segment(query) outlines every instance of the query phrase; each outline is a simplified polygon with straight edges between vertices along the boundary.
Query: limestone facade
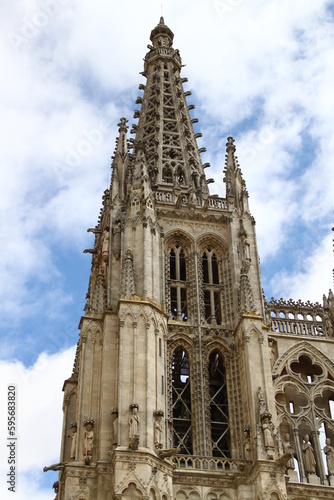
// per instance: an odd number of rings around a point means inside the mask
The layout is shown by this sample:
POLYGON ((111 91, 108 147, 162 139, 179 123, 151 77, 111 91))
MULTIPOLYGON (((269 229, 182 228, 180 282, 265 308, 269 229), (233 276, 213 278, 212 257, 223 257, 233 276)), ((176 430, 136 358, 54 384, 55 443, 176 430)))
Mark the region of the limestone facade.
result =
POLYGON ((113 158, 111 187, 104 192, 102 207, 97 225, 91 229, 95 237, 94 247, 85 251, 92 254, 92 266, 84 315, 80 323, 80 336, 72 375, 64 383, 64 419, 58 484, 55 488, 57 500, 102 500, 142 498, 146 499, 277 500, 327 499, 334 497, 334 449, 334 405, 334 298, 332 292, 319 304, 277 300, 266 301, 263 295, 254 221, 249 209, 246 185, 235 155, 236 149, 232 136, 227 139, 225 168, 226 198, 210 195, 205 170, 208 165, 200 159, 205 148, 199 148, 190 113, 193 106, 186 101, 190 92, 184 92, 180 53, 173 48, 173 34, 162 18, 151 34, 151 44, 145 58, 143 75, 148 79, 136 101, 139 106, 134 115, 139 121, 130 128, 135 138, 128 138, 128 122, 122 117, 113 158), (323 454, 319 431, 327 438, 327 452, 323 454))

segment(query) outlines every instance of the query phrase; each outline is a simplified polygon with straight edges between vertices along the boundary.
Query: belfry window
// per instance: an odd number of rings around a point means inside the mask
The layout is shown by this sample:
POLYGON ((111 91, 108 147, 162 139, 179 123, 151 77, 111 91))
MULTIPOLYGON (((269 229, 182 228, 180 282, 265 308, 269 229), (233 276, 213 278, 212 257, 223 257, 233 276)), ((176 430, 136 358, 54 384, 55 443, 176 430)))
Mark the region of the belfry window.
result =
POLYGON ((184 171, 180 168, 179 167, 177 174, 177 176, 179 184, 184 184, 185 182, 185 178, 184 171))
POLYGON ((173 181, 173 176, 171 168, 167 166, 166 165, 163 169, 162 174, 162 182, 167 183, 172 183, 173 181))
POLYGON ((190 373, 188 354, 181 346, 173 352, 172 373, 172 408, 173 430, 173 447, 180 446, 180 454, 192 454, 193 450, 192 445, 191 407, 190 373))
POLYGON ((206 322, 212 324, 221 324, 222 320, 221 303, 221 288, 219 276, 219 267, 216 255, 209 249, 204 252, 202 259, 203 288, 204 302, 204 313, 206 322))
POLYGON ((214 456, 230 457, 230 435, 228 423, 229 415, 226 376, 225 369, 222 356, 215 350, 209 357, 209 383, 210 405, 210 419, 212 454, 214 456))
POLYGON ((170 310, 171 318, 178 321, 188 321, 187 289, 186 272, 186 260, 185 255, 181 247, 175 246, 170 252, 169 266, 170 276, 170 310))

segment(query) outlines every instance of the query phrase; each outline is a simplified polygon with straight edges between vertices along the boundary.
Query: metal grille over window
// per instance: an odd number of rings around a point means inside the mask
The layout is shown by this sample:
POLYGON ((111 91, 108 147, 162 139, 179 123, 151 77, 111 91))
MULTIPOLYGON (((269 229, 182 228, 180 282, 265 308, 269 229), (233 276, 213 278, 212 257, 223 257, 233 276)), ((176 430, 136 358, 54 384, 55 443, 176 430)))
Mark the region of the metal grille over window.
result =
POLYGON ((187 292, 187 286, 188 284, 186 280, 187 276, 186 269, 186 260, 185 255, 181 247, 175 246, 170 252, 170 312, 172 320, 183 321, 188 321, 188 315, 187 292))
POLYGON ((230 435, 228 423, 229 418, 227 390, 225 369, 223 360, 219 353, 215 351, 209 356, 209 381, 210 403, 211 432, 212 448, 212 454, 213 456, 230 458, 230 435))
POLYGON ((219 268, 217 259, 215 253, 209 249, 204 252, 202 259, 203 281, 204 306, 205 314, 205 322, 212 324, 216 324, 220 325, 222 321, 221 294, 221 288, 219 276, 219 268))
POLYGON ((179 446, 181 454, 187 454, 191 455, 193 451, 192 446, 191 406, 190 374, 189 369, 188 356, 181 346, 174 351, 172 369, 172 395, 173 435, 173 446, 179 446))

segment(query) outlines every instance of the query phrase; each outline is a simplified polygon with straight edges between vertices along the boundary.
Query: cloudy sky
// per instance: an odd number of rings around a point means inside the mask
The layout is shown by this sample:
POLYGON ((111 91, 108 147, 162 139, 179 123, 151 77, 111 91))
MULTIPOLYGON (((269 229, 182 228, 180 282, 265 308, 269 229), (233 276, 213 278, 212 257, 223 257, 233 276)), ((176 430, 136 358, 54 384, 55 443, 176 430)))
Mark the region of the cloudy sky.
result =
MULTIPOLYGON (((131 124, 139 83, 146 83, 140 74, 151 29, 158 23, 161 13, 161 1, 148 0, 123 2, 58 0, 17 0, 3 3, 0 23, 2 38, 0 52, 2 69, 0 98, 1 116, 0 306, 1 310, 0 405, 5 405, 7 384, 16 383, 18 393, 18 500, 33 496, 37 500, 52 499, 55 474, 42 472, 42 466, 57 462, 59 458, 62 409, 62 383, 71 373, 79 321, 83 309, 90 268, 90 256, 81 252, 93 245, 93 237, 85 230, 96 225, 103 192, 110 182, 110 157, 113 153, 119 118, 124 115, 131 124)), ((333 282, 332 228, 334 217, 334 120, 334 2, 326 0, 164 0, 163 11, 165 21, 175 34, 174 47, 179 49, 185 66, 182 75, 189 79, 184 89, 193 91, 187 102, 197 105, 193 115, 199 118, 200 144, 208 149, 202 159, 211 163, 209 176, 216 178, 210 193, 225 196, 223 173, 226 137, 230 134, 236 138, 237 154, 250 196, 250 207, 256 222, 264 292, 268 299, 272 296, 321 302, 333 282)), ((4 476, 8 471, 4 412, 1 412, 0 456, 1 498, 11 498, 4 484, 4 476)))

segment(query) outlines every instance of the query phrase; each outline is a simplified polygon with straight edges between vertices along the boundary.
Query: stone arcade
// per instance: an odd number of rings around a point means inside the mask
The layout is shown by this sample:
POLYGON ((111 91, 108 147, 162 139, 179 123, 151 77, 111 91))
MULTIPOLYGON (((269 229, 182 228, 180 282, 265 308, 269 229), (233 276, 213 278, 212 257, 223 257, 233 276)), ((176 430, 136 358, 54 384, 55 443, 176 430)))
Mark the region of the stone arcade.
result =
POLYGON ((249 209, 246 185, 235 155, 236 148, 232 137, 227 137, 225 170, 226 198, 211 197, 201 155, 205 148, 199 148, 189 111, 194 105, 188 105, 183 85, 188 79, 180 77, 181 61, 179 51, 173 48, 173 34, 162 18, 152 32, 144 64, 145 85, 141 84, 134 117, 139 119, 130 132, 135 136, 129 140, 127 120, 121 117, 113 160, 111 187, 104 192, 102 208, 96 228, 90 229, 95 235, 94 249, 85 250, 93 255, 85 313, 80 322, 80 336, 72 375, 64 383, 64 413, 60 463, 50 467, 59 470, 59 481, 54 484, 57 500, 161 499, 261 500, 334 498, 334 411, 332 405, 334 398, 334 298, 331 291, 322 305, 271 299, 269 303, 263 297, 254 221, 249 209), (325 432, 326 443, 320 444, 319 429, 325 432))

